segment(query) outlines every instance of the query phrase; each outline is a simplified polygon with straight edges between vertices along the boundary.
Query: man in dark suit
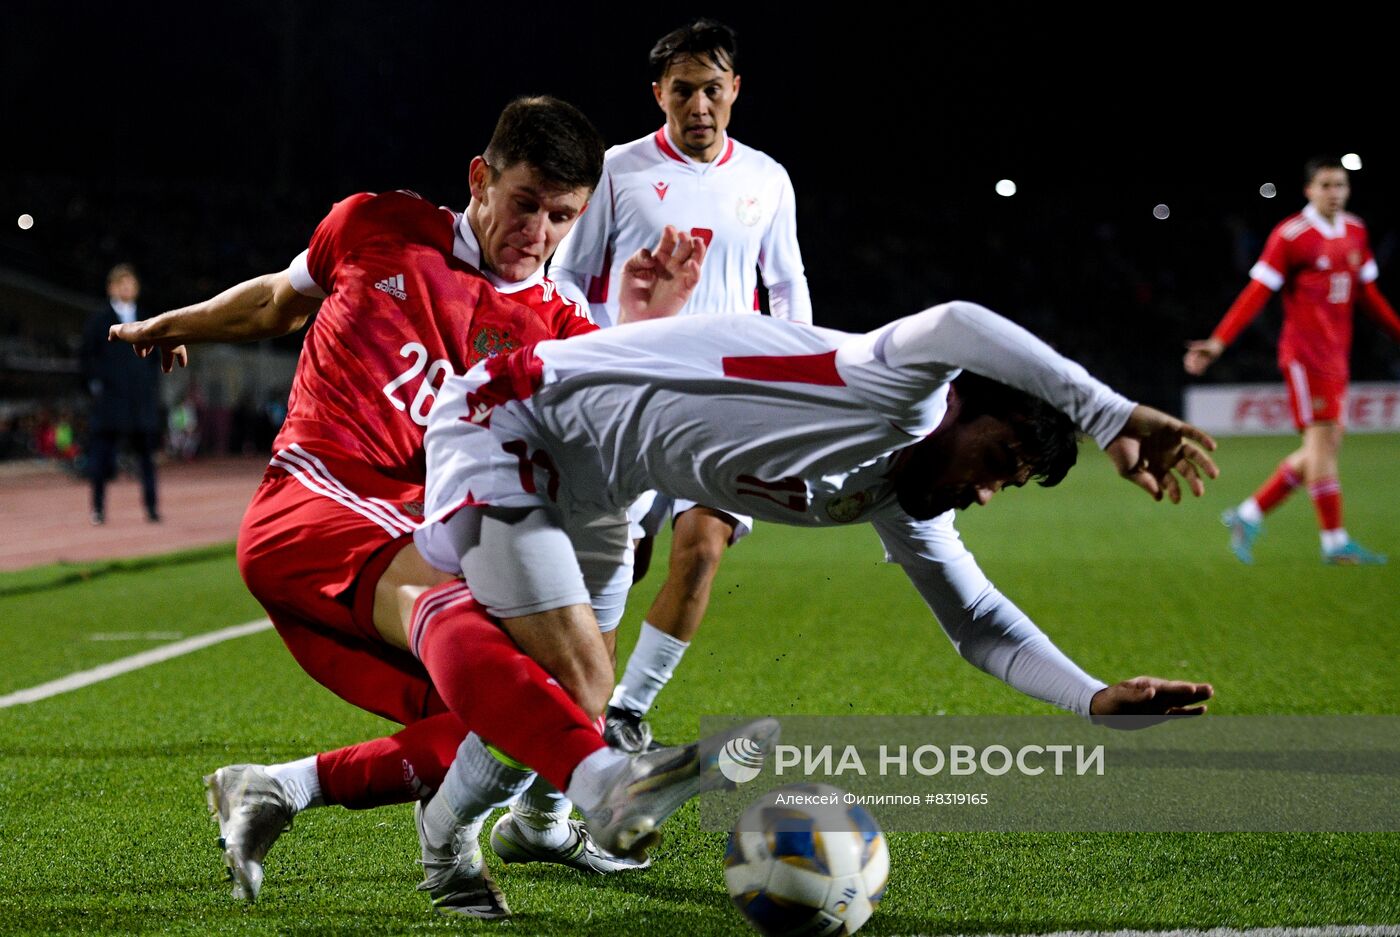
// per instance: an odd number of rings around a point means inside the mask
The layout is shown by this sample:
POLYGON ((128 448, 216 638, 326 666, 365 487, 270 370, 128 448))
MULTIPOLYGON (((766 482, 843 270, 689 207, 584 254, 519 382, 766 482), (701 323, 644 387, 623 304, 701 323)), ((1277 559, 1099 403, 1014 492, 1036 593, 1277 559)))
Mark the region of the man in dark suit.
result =
POLYGON ((128 440, 139 461, 144 505, 149 522, 159 522, 154 455, 160 441, 160 411, 158 395, 160 364, 158 356, 143 358, 132 355, 128 345, 108 342, 109 327, 142 318, 135 305, 141 288, 134 269, 129 264, 119 264, 110 271, 107 279, 108 305, 91 316, 83 333, 81 349, 82 374, 93 397, 90 419, 89 463, 92 482, 91 522, 96 526, 105 522, 105 486, 115 474, 117 449, 123 439, 128 440))

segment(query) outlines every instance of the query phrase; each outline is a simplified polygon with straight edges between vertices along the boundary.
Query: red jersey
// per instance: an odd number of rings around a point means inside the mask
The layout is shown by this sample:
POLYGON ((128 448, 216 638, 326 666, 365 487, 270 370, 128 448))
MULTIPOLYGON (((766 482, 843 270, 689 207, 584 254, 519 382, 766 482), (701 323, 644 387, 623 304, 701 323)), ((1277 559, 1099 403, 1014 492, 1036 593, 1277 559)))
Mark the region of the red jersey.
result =
POLYGON ((318 287, 327 296, 308 331, 289 397, 287 418, 273 446, 279 451, 297 444, 316 455, 366 468, 348 481, 358 493, 375 495, 379 478, 398 496, 404 483, 423 485, 426 469, 422 437, 437 390, 448 376, 463 373, 479 360, 538 340, 567 337, 597 329, 586 310, 561 297, 541 272, 524 283, 494 287, 478 269, 480 251, 465 215, 435 207, 411 192, 359 194, 338 202, 316 229, 307 252, 292 265, 292 281, 302 293, 318 287))
POLYGON ((1292 361, 1300 362, 1315 374, 1345 381, 1348 376, 1355 300, 1361 286, 1376 280, 1378 272, 1364 224, 1358 217, 1342 212, 1330 224, 1312 205, 1280 223, 1271 233, 1258 262, 1250 270, 1250 277, 1273 291, 1282 291, 1284 322, 1279 344, 1279 363, 1282 368, 1292 361))

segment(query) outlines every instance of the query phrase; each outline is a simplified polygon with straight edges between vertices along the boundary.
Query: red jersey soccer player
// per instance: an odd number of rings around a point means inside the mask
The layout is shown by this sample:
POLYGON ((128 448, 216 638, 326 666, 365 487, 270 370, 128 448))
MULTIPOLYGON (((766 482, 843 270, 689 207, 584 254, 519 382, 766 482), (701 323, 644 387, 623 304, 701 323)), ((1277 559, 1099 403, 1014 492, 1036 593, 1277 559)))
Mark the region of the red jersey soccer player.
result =
MULTIPOLYGON (((398 604, 402 587, 431 585, 447 578, 424 564, 407 538, 421 509, 424 462, 422 434, 435 392, 446 377, 513 346, 595 330, 585 311, 559 298, 542 265, 584 209, 601 170, 602 144, 584 116, 559 100, 536 98, 514 102, 503 113, 487 152, 471 162, 472 202, 461 216, 406 193, 355 196, 337 204, 288 271, 247 281, 210 301, 112 332, 144 353, 160 347, 167 366, 183 354, 180 342, 246 340, 290 332, 321 308, 303 350, 273 462, 245 518, 239 544, 240 570, 294 656, 308 673, 349 702, 408 726, 394 737, 282 766, 278 774, 238 766, 222 769, 209 779, 238 896, 253 898, 261 883, 261 860, 291 813, 266 824, 267 800, 248 791, 273 784, 295 808, 323 802, 362 806, 413 799, 436 787, 470 727, 541 772, 561 790, 603 743, 589 717, 600 712, 611 683, 611 663, 550 660, 548 645, 535 653, 548 675, 463 600, 437 615, 435 647, 408 654, 398 604), (592 696, 587 714, 573 702, 592 696)), ((654 255, 639 251, 630 282, 636 315, 652 315, 682 304, 698 273, 703 248, 672 230, 654 255)), ((477 855, 447 856, 426 884, 442 906, 483 917, 504 913, 504 904, 480 870, 477 855)), ((527 630, 515 640, 529 652, 541 639, 527 630)))
POLYGON ((1208 339, 1190 342, 1183 364, 1191 375, 1201 375, 1264 307, 1272 293, 1281 290, 1285 317, 1277 357, 1286 382, 1295 423, 1302 434, 1302 444, 1250 498, 1221 516, 1231 531, 1231 549, 1242 562, 1253 562, 1252 545, 1262 530, 1263 517, 1300 485, 1306 484, 1319 520, 1323 561, 1333 564, 1379 564, 1387 560, 1350 539, 1343 524, 1338 458, 1343 436, 1354 303, 1370 316, 1394 339, 1400 342, 1400 319, 1376 286, 1378 271, 1362 220, 1344 211, 1349 194, 1349 174, 1337 159, 1322 157, 1308 161, 1305 171, 1307 206, 1275 227, 1250 275, 1251 280, 1208 339))

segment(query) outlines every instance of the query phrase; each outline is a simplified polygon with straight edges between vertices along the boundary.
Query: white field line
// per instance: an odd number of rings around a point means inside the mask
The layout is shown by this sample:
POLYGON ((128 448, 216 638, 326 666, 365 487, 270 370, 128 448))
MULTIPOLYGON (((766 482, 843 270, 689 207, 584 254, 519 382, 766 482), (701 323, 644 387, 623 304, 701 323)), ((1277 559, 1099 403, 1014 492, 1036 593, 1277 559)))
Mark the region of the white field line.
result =
POLYGON ((202 649, 224 641, 268 630, 273 626, 266 618, 193 637, 72 674, 37 686, 0 696, 0 709, 30 703, 75 690, 136 670, 202 649))
MULTIPOLYGON (((1075 930, 1033 935, 1036 937, 1400 937, 1400 925, 1326 925, 1321 926, 1287 927, 1269 927, 1241 929, 1224 927, 1207 929, 1188 928, 1165 930, 1117 930, 1113 931, 1075 930)), ((1022 935, 1005 934, 991 935, 982 934, 975 937, 1022 937, 1022 935)), ((939 937, 965 937, 960 934, 946 934, 939 937)))

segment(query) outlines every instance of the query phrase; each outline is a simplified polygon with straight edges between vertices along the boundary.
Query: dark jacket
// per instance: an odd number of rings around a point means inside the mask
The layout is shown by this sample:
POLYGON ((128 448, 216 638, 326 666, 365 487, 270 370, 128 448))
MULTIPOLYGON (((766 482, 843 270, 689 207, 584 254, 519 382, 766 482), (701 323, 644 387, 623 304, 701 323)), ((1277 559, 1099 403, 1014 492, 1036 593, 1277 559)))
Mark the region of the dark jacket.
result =
MULTIPOLYGON (((108 341, 108 328, 119 323, 120 319, 110 304, 91 316, 84 330, 80 352, 80 359, 83 378, 94 398, 88 426, 95 432, 156 432, 160 431, 159 382, 160 374, 159 355, 155 354, 143 359, 136 356, 129 344, 108 341)), ((144 318, 138 307, 137 319, 144 318)))

